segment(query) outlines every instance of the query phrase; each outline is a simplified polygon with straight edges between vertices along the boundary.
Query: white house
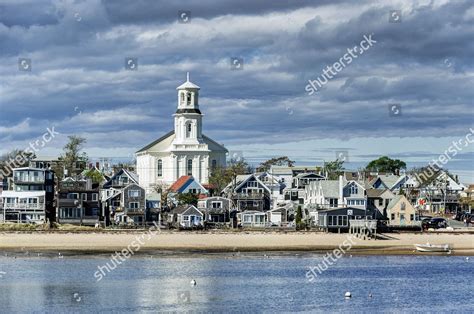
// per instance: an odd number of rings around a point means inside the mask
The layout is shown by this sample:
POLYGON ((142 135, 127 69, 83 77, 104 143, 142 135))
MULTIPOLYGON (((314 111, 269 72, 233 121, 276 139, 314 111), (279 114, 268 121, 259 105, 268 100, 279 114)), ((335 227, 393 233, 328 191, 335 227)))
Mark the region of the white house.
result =
POLYGON ((189 74, 188 72, 187 81, 178 87, 178 103, 177 110, 174 116, 174 129, 136 152, 137 166, 137 172, 139 176, 139 183, 149 192, 152 185, 161 183, 171 184, 183 176, 192 176, 202 184, 208 183, 210 169, 219 166, 225 166, 227 150, 224 146, 214 141, 202 133, 202 122, 203 116, 199 108, 198 100, 200 87, 189 81, 189 74))
POLYGON ((340 175, 339 180, 331 180, 311 181, 305 188, 304 203, 307 208, 323 208, 327 209, 345 207, 349 206, 355 208, 365 209, 367 205, 367 200, 366 189, 362 184, 355 180, 347 180, 340 175))

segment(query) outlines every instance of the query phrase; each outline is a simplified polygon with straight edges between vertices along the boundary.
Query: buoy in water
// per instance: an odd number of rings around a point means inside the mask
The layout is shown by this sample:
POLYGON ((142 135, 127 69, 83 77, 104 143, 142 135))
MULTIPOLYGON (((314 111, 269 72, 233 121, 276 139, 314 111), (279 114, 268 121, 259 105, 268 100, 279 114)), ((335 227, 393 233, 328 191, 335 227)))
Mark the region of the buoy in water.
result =
POLYGON ((369 298, 372 298, 372 294, 370 292, 369 294, 369 298))
POLYGON ((190 284, 193 286, 195 286, 197 284, 195 280, 193 280, 195 279, 191 280, 190 284))
POLYGON ((349 291, 345 293, 345 297, 346 299, 351 298, 351 294, 349 291))

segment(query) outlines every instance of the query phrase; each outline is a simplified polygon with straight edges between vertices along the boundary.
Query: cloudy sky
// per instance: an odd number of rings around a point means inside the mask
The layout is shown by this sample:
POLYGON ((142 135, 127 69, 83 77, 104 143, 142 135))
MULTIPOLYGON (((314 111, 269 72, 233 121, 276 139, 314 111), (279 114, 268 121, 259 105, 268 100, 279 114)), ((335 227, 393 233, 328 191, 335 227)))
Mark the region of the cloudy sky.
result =
MULTIPOLYGON (((347 151, 349 156, 348 168, 356 168, 383 154, 407 161, 410 166, 426 164, 449 148, 452 142, 465 136, 474 125, 474 6, 472 1, 335 1, 191 0, 187 1, 129 0, 80 0, 74 1, 0 0, 0 154, 15 148, 24 148, 51 127, 62 133, 40 150, 39 155, 58 155, 70 134, 83 135, 87 140, 86 150, 91 158, 112 157, 124 160, 130 159, 134 152, 171 129, 177 97, 175 88, 185 80, 187 70, 191 73, 191 80, 201 87, 200 109, 204 114, 204 133, 252 162, 287 154, 299 164, 316 164, 335 159, 337 151, 347 151), (305 88, 309 81, 321 76, 325 68, 342 58, 349 48, 359 45, 365 34, 377 42, 346 66, 316 93, 309 96, 305 88), (125 59, 129 57, 137 59, 137 71, 126 70, 125 59), (242 70, 232 70, 230 60, 234 57, 242 58, 242 70), (401 115, 391 114, 389 108, 393 104, 401 106, 401 115), (186 11, 189 20, 180 20, 180 11, 186 11)), ((464 182, 474 182, 474 143, 458 152, 446 167, 459 175, 464 182)))

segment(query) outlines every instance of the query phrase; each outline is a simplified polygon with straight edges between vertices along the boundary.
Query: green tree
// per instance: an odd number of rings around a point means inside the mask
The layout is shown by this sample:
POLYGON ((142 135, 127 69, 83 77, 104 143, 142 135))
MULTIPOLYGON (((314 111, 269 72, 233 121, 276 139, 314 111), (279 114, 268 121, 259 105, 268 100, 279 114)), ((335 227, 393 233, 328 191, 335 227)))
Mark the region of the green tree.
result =
POLYGON ((213 169, 212 168, 209 179, 209 183, 214 186, 214 194, 215 194, 219 195, 220 193, 226 186, 230 181, 231 180, 228 173, 227 169, 223 167, 217 167, 213 169))
POLYGON ((302 210, 301 206, 298 206, 296 214, 295 221, 297 225, 301 224, 302 220, 302 210))
POLYGON ((373 160, 366 166, 366 170, 373 171, 389 173, 397 174, 398 175, 401 169, 406 169, 406 163, 398 159, 392 159, 387 156, 383 156, 375 160, 373 160))
POLYGON ((215 193, 218 194, 231 182, 235 182, 237 176, 240 175, 250 173, 252 172, 252 170, 248 163, 243 159, 231 159, 228 163, 226 168, 222 167, 218 167, 211 169, 211 173, 209 178, 209 182, 215 186, 215 193))
POLYGON ((91 179, 93 183, 101 184, 104 179, 102 173, 94 168, 91 169, 87 170, 84 174, 84 176, 91 179))
POLYGON ((182 193, 177 195, 177 199, 179 204, 182 205, 186 204, 195 205, 196 207, 198 200, 198 196, 197 194, 189 193, 182 193))
POLYGON ((85 143, 86 143, 86 139, 78 136, 73 135, 68 137, 69 140, 67 144, 64 146, 63 151, 64 152, 59 159, 61 160, 64 168, 67 172, 67 176, 73 177, 78 175, 82 170, 76 167, 77 163, 80 162, 86 164, 88 159, 86 154, 84 151, 81 155, 80 151, 85 143))
POLYGON ((275 157, 263 162, 257 167, 258 171, 260 171, 264 172, 270 170, 271 166, 275 165, 278 166, 286 166, 291 167, 293 166, 295 162, 289 159, 290 158, 286 156, 283 156, 279 157, 275 157))
POLYGON ((338 179, 339 175, 343 174, 344 166, 343 168, 344 160, 342 160, 336 159, 335 161, 331 161, 326 163, 324 163, 324 172, 326 173, 329 180, 334 180, 338 179))

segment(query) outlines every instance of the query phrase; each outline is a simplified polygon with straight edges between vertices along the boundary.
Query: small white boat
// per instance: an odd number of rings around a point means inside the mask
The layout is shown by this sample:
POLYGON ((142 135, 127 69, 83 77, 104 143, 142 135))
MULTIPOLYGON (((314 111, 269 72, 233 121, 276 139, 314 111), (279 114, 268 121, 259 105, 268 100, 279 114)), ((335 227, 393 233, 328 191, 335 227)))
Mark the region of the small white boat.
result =
POLYGON ((451 252, 451 248, 450 248, 449 244, 434 245, 434 244, 427 243, 425 244, 414 244, 415 247, 417 251, 422 252, 451 252))

